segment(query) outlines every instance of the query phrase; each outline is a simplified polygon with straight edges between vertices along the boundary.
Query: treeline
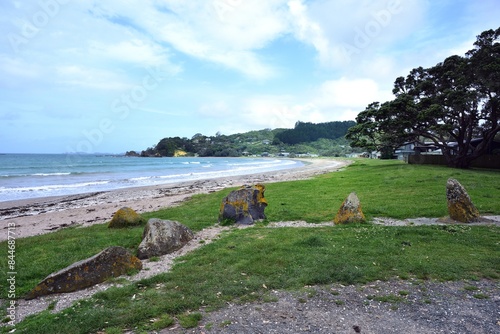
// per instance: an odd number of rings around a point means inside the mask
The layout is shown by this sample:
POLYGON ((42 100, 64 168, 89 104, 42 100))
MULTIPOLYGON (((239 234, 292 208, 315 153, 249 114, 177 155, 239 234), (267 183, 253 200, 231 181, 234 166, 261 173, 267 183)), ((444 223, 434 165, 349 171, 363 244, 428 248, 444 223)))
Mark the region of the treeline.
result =
POLYGON ((235 157, 249 155, 273 154, 278 155, 287 152, 293 154, 305 154, 332 155, 339 156, 350 152, 350 148, 344 138, 348 128, 356 124, 352 121, 320 123, 307 123, 298 121, 293 129, 267 129, 226 136, 218 133, 214 136, 208 136, 198 133, 191 138, 171 137, 163 138, 155 145, 140 152, 130 151, 125 154, 131 156, 154 157, 192 156, 211 157, 235 157))
POLYGON ((150 147, 140 153, 140 154, 133 151, 127 152, 127 155, 133 156, 152 157, 194 156, 207 157, 213 156, 216 157, 236 157, 244 155, 261 154, 262 150, 255 150, 254 147, 257 144, 271 143, 274 136, 274 131, 280 131, 267 129, 259 131, 253 131, 245 134, 225 135, 218 133, 214 136, 207 136, 199 133, 195 135, 190 139, 185 137, 167 137, 160 140, 154 147, 150 147))
POLYGON ((294 129, 289 129, 279 133, 276 135, 276 139, 283 143, 291 145, 316 141, 321 138, 328 139, 336 139, 344 137, 348 129, 357 123, 353 121, 340 121, 321 123, 318 124, 298 121, 295 125, 294 129))

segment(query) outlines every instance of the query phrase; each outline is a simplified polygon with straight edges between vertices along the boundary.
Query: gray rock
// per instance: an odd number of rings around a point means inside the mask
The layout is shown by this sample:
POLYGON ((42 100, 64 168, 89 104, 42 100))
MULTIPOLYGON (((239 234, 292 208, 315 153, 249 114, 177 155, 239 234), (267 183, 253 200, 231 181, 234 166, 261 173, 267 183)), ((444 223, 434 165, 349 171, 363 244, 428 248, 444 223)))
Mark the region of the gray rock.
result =
POLYGON ((464 223, 472 223, 477 221, 481 218, 479 212, 472 202, 468 194, 463 186, 455 179, 450 178, 447 182, 446 188, 447 192, 447 200, 449 215, 451 219, 464 223))
POLYGON ((238 224, 248 225, 253 224, 255 220, 265 219, 266 217, 264 211, 268 204, 264 196, 265 186, 258 184, 253 186, 243 186, 239 189, 231 192, 228 196, 224 198, 221 204, 219 215, 219 222, 228 221, 238 224))
POLYGON ((365 222, 365 217, 362 211, 361 205, 359 199, 356 194, 357 193, 352 192, 343 202, 334 219, 335 224, 360 223, 365 222))
POLYGON ((25 298, 28 299, 33 299, 38 297, 56 293, 64 293, 76 291, 95 285, 113 277, 117 277, 133 270, 142 270, 142 262, 136 257, 131 254, 123 247, 109 247, 96 255, 87 259, 77 262, 62 270, 52 274, 47 277, 34 288, 25 298))
POLYGON ((143 233, 143 239, 138 248, 138 257, 141 259, 164 255, 175 251, 183 247, 188 242, 193 239, 194 235, 190 229, 176 221, 164 220, 153 218, 148 221, 143 233))

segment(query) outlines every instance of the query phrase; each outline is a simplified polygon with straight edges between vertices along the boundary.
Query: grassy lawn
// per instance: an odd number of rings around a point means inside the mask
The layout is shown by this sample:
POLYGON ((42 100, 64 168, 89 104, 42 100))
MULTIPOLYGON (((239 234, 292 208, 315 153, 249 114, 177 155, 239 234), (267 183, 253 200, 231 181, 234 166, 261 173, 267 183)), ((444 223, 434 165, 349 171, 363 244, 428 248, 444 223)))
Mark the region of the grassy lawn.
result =
MULTIPOLYGON (((447 215, 446 192, 446 182, 448 178, 455 178, 465 187, 481 214, 500 214, 500 204, 497 199, 500 198, 500 172, 484 170, 460 170, 439 166, 426 166, 408 165, 398 161, 386 161, 365 159, 357 161, 340 173, 335 172, 318 176, 312 180, 284 182, 266 184, 265 196, 269 203, 265 211, 269 221, 304 220, 311 223, 332 221, 340 205, 350 192, 355 191, 360 199, 365 214, 368 218, 375 217, 409 218, 424 217, 442 217, 447 215)), ((220 200, 232 190, 228 189, 214 194, 193 197, 190 203, 179 207, 147 214, 144 216, 178 220, 196 231, 211 225, 217 219, 220 200), (196 207, 196 210, 186 210, 186 206, 196 207)))
MULTIPOLYGON (((218 240, 178 260, 172 271, 122 288, 112 288, 57 314, 46 312, 30 317, 16 326, 16 333, 92 333, 107 328, 107 333, 121 333, 122 329, 152 330, 168 326, 174 317, 181 319, 198 319, 196 312, 201 307, 217 308, 229 301, 265 300, 268 289, 299 289, 306 285, 340 282, 348 284, 388 279, 392 277, 447 280, 488 278, 497 280, 500 276, 500 258, 499 253, 500 227, 460 226, 382 227, 368 224, 336 227, 266 229, 265 222, 251 229, 231 230, 218 240)), ((453 177, 461 182, 482 214, 500 214, 500 173, 496 171, 458 170, 433 166, 411 166, 394 161, 359 160, 343 171, 319 176, 311 180, 266 184, 267 221, 305 220, 314 223, 332 220, 341 203, 352 190, 357 192, 367 217, 384 216, 399 218, 422 217, 438 217, 447 215, 445 191, 446 178, 453 177)), ((17 295, 22 296, 47 275, 72 263, 95 254, 107 246, 118 245, 134 250, 140 242, 143 227, 121 230, 108 230, 104 224, 87 228, 72 228, 41 236, 17 240, 17 295)), ((216 223, 220 201, 231 189, 211 194, 195 196, 180 206, 146 214, 143 216, 177 220, 196 231, 216 223)), ((5 283, 6 263, 1 262, 0 279, 5 283)), ((6 254, 6 243, 1 243, 0 250, 6 254)), ((7 291, 1 291, 3 299, 7 291)))

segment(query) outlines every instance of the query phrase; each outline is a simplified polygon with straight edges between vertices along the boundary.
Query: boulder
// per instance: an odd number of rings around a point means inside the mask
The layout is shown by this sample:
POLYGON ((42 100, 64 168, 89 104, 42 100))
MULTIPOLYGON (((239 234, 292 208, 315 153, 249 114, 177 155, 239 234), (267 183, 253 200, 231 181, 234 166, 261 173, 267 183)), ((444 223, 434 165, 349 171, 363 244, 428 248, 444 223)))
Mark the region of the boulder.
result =
POLYGON ((360 223, 365 222, 366 220, 364 215, 362 211, 360 202, 355 192, 352 192, 343 202, 334 219, 335 224, 360 223))
POLYGON ((123 207, 116 212, 111 220, 108 225, 108 228, 122 228, 142 225, 145 223, 145 219, 137 213, 132 209, 128 207, 123 207))
POLYGON ((164 220, 153 218, 148 221, 143 233, 143 239, 138 248, 138 258, 143 259, 149 258, 155 256, 161 256, 175 251, 183 247, 187 243, 194 238, 194 234, 190 229, 176 221, 164 220))
POLYGON ((250 225, 254 223, 254 221, 266 218, 264 211, 268 204, 264 196, 265 186, 258 184, 253 186, 243 186, 239 189, 231 192, 228 196, 223 199, 220 207, 219 218, 219 223, 229 221, 238 224, 250 225))
POLYGON ((449 215, 451 219, 461 222, 465 223, 469 223, 474 222, 479 220, 480 216, 479 212, 472 202, 468 194, 465 189, 457 180, 450 178, 447 182, 446 188, 447 192, 447 202, 449 215))
POLYGON ((49 275, 32 290, 28 294, 25 299, 33 299, 38 297, 56 293, 64 293, 76 291, 95 285, 113 277, 117 277, 133 270, 142 270, 142 262, 136 257, 131 254, 123 247, 109 247, 96 255, 87 259, 77 262, 58 272, 49 275))

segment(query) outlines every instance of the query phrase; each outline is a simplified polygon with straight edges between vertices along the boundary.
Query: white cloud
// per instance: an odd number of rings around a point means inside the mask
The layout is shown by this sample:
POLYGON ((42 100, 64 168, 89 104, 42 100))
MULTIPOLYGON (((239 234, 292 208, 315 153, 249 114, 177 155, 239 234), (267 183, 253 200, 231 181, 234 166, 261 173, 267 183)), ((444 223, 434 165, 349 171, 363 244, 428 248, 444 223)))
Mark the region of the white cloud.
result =
POLYGON ((215 53, 212 54, 207 58, 217 63, 223 64, 229 68, 237 70, 250 77, 261 79, 266 79, 276 75, 276 71, 272 67, 267 65, 260 61, 258 56, 252 52, 242 51, 227 51, 229 52, 215 53))
POLYGON ((302 2, 302 0, 291 0, 288 4, 293 23, 295 30, 295 36, 301 41, 308 44, 311 44, 318 52, 320 61, 325 67, 337 60, 337 53, 333 51, 329 41, 324 34, 323 30, 319 24, 311 19, 308 15, 306 6, 302 2))
POLYGON ((374 80, 365 78, 357 79, 348 79, 344 77, 337 80, 332 80, 324 82, 319 90, 319 93, 315 99, 315 102, 323 113, 330 115, 330 119, 334 118, 337 120, 354 120, 358 113, 364 110, 368 104, 377 101, 384 102, 393 99, 392 91, 382 89, 374 80))
POLYGON ((167 63, 168 59, 165 49, 148 41, 144 41, 138 38, 134 38, 130 40, 125 40, 112 44, 103 43, 99 41, 90 41, 89 50, 90 53, 96 56, 104 56, 116 61, 125 62, 143 66, 158 66, 167 63))
POLYGON ((0 54, 0 72, 3 72, 2 78, 11 77, 15 78, 18 77, 32 79, 38 77, 42 75, 43 71, 40 67, 35 64, 23 61, 21 58, 15 58, 0 54))
POLYGON ((125 83, 123 78, 111 71, 83 67, 76 65, 69 65, 67 66, 60 66, 56 67, 56 73, 58 76, 57 82, 63 85, 68 85, 77 86, 95 89, 110 90, 124 90, 131 87, 125 83))
POLYGON ((241 114, 243 117, 245 122, 252 124, 257 128, 279 128, 283 127, 288 128, 293 126, 297 120, 304 116, 302 112, 304 108, 298 105, 293 105, 291 97, 285 96, 257 96, 249 99, 245 102, 245 106, 241 114))
POLYGON ((170 1, 167 6, 158 2, 134 3, 127 3, 115 2, 99 4, 97 12, 102 16, 112 20, 114 16, 126 17, 130 21, 130 25, 138 27, 158 42, 168 43, 176 50, 193 57, 222 65, 251 77, 260 78, 268 78, 275 75, 274 69, 258 56, 255 51, 260 49, 282 34, 286 33, 288 28, 286 13, 281 9, 286 0, 263 1, 215 0, 211 1, 170 1))
POLYGON ((335 67, 346 64, 346 57, 343 50, 339 49, 337 45, 338 38, 342 31, 342 25, 339 24, 342 19, 342 12, 349 6, 341 5, 335 5, 336 8, 332 8, 332 2, 328 3, 323 1, 315 4, 313 8, 304 4, 303 0, 293 0, 289 2, 290 10, 294 23, 296 37, 304 43, 312 45, 318 53, 321 65, 325 67, 335 67), (328 15, 328 19, 324 20, 322 15, 328 15), (337 14, 333 17, 332 12, 337 14))
POLYGON ((308 97, 303 97, 301 102, 296 97, 281 95, 257 96, 247 99, 238 117, 242 118, 247 124, 251 124, 256 128, 268 127, 273 128, 283 127, 290 128, 298 121, 318 123, 339 120, 354 120, 358 113, 364 110, 368 104, 377 101, 384 102, 393 98, 392 92, 381 88, 374 80, 366 78, 354 79, 348 79, 344 77, 340 79, 325 81, 308 97))
POLYGON ((348 79, 344 77, 339 79, 327 81, 321 85, 320 92, 317 102, 322 108, 339 107, 343 107, 358 108, 363 107, 374 101, 380 101, 381 99, 384 101, 392 95, 385 92, 381 92, 377 83, 371 79, 348 79))
POLYGON ((306 2, 302 0, 291 0, 289 4, 294 23, 295 33, 298 39, 315 47, 319 56, 320 64, 325 67, 335 69, 341 69, 373 56, 374 51, 390 47, 392 43, 402 40, 414 31, 418 25, 422 24, 422 15, 425 11, 426 5, 419 0, 410 0, 406 1, 398 0, 380 2, 366 1, 323 1, 306 2))
POLYGON ((337 80, 331 80, 325 81, 307 94, 302 96, 282 95, 255 95, 239 100, 234 98, 222 99, 216 103, 204 105, 200 110, 200 114, 211 117, 221 131, 227 131, 224 133, 233 133, 240 130, 248 131, 250 129, 273 128, 293 128, 297 121, 318 123, 331 121, 354 120, 359 112, 363 111, 369 103, 376 101, 384 102, 393 98, 390 89, 384 90, 373 80, 368 78, 350 79, 344 77, 337 80), (235 102, 243 100, 242 103, 235 102))
POLYGON ((205 116, 213 117, 217 118, 226 117, 231 115, 231 110, 230 108, 225 101, 221 100, 216 102, 203 104, 199 109, 199 114, 205 116))

